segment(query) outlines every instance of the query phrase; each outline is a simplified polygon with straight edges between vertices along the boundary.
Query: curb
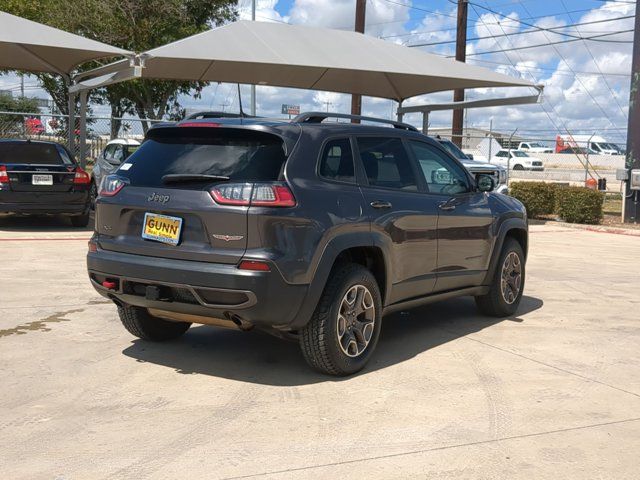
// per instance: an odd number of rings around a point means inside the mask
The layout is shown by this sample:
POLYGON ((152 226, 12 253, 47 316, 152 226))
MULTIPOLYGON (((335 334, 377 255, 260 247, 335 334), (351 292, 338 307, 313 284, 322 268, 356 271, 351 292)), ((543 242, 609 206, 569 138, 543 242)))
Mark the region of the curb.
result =
POLYGON ((614 234, 638 237, 640 237, 640 229, 612 227, 597 225, 589 225, 569 223, 558 221, 548 220, 550 221, 541 221, 537 220, 536 223, 531 223, 532 225, 536 224, 551 225, 573 229, 584 230, 592 232, 614 234))

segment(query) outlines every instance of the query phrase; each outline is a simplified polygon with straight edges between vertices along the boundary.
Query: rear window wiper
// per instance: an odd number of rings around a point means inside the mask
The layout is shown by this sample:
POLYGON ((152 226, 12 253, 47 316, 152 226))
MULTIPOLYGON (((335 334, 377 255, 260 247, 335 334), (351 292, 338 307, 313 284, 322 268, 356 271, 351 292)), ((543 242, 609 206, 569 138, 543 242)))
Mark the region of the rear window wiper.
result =
POLYGON ((216 175, 200 174, 168 174, 161 177, 163 183, 174 183, 187 182, 210 181, 226 181, 231 179, 227 176, 216 175))

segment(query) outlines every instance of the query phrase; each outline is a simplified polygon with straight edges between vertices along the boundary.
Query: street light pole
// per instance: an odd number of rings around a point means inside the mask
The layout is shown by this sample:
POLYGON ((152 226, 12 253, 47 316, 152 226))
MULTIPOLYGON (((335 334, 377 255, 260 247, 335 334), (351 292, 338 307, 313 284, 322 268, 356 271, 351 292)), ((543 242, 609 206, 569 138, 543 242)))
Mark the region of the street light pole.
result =
MULTIPOLYGON (((628 122, 626 158, 625 167, 629 172, 632 169, 640 169, 640 0, 636 0, 636 7, 633 50, 628 122)), ((638 202, 638 191, 634 191, 630 189, 630 179, 625 184, 625 196, 623 217, 625 223, 640 223, 640 205, 638 202)))
MULTIPOLYGON (((365 27, 366 5, 366 0, 356 0, 355 25, 355 31, 360 33, 364 33, 365 27)), ((352 94, 351 105, 351 115, 361 115, 361 106, 362 98, 360 94, 352 94)), ((359 120, 352 120, 352 123, 359 123, 359 120)))
MULTIPOLYGON (((468 0, 458 0, 457 13, 456 61, 465 62, 466 58, 467 28, 468 4, 468 0)), ((464 116, 464 109, 454 109, 452 120, 452 141, 460 148, 462 144, 462 136, 464 116)), ((454 89, 453 101, 456 102, 464 101, 464 89, 454 89)))
MULTIPOLYGON (((255 117, 256 114, 256 88, 255 84, 251 84, 250 103, 250 114, 255 117)), ((256 18, 256 0, 252 0, 252 13, 251 18, 254 22, 256 18)))

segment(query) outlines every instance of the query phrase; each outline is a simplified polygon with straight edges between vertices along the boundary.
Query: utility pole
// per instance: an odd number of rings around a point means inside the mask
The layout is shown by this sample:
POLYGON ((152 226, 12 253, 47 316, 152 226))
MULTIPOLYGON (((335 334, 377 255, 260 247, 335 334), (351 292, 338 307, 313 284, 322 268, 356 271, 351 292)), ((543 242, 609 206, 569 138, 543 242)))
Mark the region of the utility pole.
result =
MULTIPOLYGON (((255 84, 251 84, 250 105, 250 114, 253 116, 257 115, 256 114, 256 88, 255 84)), ((255 21, 256 17, 256 0, 252 0, 252 21, 255 21)))
MULTIPOLYGON (((356 0, 355 25, 355 31, 360 33, 364 33, 365 29, 366 4, 366 0, 356 0)), ((352 94, 351 105, 351 115, 361 115, 361 106, 362 98, 360 94, 352 94)), ((352 123, 360 123, 356 120, 352 120, 352 123)))
MULTIPOLYGON (((457 26, 456 49, 456 61, 466 62, 467 24, 468 0, 458 0, 457 13, 457 26)), ((453 109, 452 126, 452 141, 460 148, 462 144, 462 138, 464 114, 464 109, 453 109)), ((453 96, 453 101, 456 102, 464 101, 464 89, 455 89, 453 96)))
MULTIPOLYGON (((632 61, 632 65, 628 122, 627 137, 626 159, 625 166, 628 171, 632 169, 640 169, 640 58, 640 0, 636 0, 636 7, 632 61)), ((630 179, 625 184, 625 196, 623 217, 625 223, 640 223, 640 208, 639 199, 640 191, 632 191, 630 188, 630 179)))
POLYGON ((21 75, 21 98, 24 98, 25 96, 24 79, 24 75, 21 75))

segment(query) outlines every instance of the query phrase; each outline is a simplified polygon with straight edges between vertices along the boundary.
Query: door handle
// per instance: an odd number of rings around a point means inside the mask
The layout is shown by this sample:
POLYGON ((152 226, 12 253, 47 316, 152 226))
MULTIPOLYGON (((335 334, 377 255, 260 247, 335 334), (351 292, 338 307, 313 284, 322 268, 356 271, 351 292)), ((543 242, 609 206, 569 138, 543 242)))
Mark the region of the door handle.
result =
POLYGON ((442 202, 438 205, 441 210, 446 211, 450 211, 455 210, 456 206, 457 205, 448 201, 444 201, 446 202, 442 202))
POLYGON ((385 201, 373 201, 370 203, 371 207, 378 209, 387 209, 392 207, 392 203, 385 201))

